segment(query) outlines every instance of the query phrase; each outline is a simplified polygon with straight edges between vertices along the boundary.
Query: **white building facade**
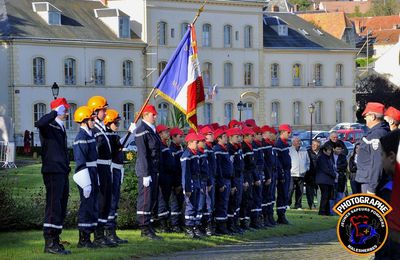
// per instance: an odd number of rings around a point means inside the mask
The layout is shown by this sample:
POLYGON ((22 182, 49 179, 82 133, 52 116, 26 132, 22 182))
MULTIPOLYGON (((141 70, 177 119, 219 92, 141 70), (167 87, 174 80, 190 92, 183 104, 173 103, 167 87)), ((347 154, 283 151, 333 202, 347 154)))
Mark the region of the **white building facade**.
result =
POLYGON ((397 86, 400 86, 400 43, 397 43, 389 49, 381 56, 375 61, 375 63, 374 70, 380 74, 384 76, 392 83, 397 86))

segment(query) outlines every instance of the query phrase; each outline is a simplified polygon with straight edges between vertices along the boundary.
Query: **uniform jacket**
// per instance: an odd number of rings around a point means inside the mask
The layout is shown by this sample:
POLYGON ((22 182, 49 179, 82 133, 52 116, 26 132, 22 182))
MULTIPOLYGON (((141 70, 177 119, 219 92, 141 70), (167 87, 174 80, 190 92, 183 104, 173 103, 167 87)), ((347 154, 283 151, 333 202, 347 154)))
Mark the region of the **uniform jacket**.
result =
POLYGON ((306 172, 309 170, 310 166, 310 159, 308 155, 308 153, 306 149, 302 147, 297 151, 292 145, 289 149, 289 154, 291 158, 291 176, 294 177, 304 177, 306 172))
POLYGON ((321 153, 317 160, 316 180, 316 184, 321 184, 334 185, 336 176, 334 169, 333 162, 331 157, 326 155, 325 153, 321 152, 321 153))
POLYGON ((96 149, 96 141, 94 137, 90 135, 81 127, 78 133, 73 144, 74 158, 76 164, 75 171, 76 173, 84 169, 89 168, 90 173, 94 171, 97 173, 97 157, 98 157, 96 149))
POLYGON ((180 160, 181 156, 183 152, 184 151, 182 146, 180 145, 176 145, 175 143, 171 142, 169 147, 174 160, 174 167, 172 173, 173 177, 172 182, 172 186, 174 187, 178 187, 182 185, 182 170, 180 160))
POLYGON ((265 166, 266 170, 265 171, 265 178, 267 179, 272 178, 273 174, 276 174, 277 161, 277 157, 276 156, 275 151, 273 151, 274 146, 274 142, 268 139, 264 139, 263 141, 265 144, 264 152, 265 166))
MULTIPOLYGON (((166 143, 161 142, 161 149, 160 168, 160 175, 168 175, 172 177, 174 170, 175 166, 176 168, 175 161, 175 160, 170 149, 167 145, 166 143)), ((178 167, 180 166, 179 164, 178 167)))
POLYGON ((233 162, 231 161, 230 156, 228 150, 226 146, 221 146, 220 144, 216 144, 213 148, 216 159, 216 181, 219 187, 225 186, 224 185, 224 179, 231 179, 233 175, 233 162))
POLYGON ((242 150, 243 152, 245 169, 244 170, 244 181, 249 183, 250 184, 259 180, 260 180, 259 176, 256 171, 256 161, 252 145, 247 143, 243 141, 242 144, 242 150))
POLYGON ((67 146, 67 137, 65 131, 61 127, 55 120, 57 116, 57 111, 52 111, 45 115, 36 122, 35 126, 39 128, 40 139, 42 147, 42 154, 41 152, 42 160, 42 173, 53 173, 68 174, 70 171, 69 162, 69 158, 67 146))
POLYGON ((187 148, 183 153, 180 159, 182 171, 182 186, 185 192, 192 192, 196 188, 200 189, 200 166, 199 155, 195 152, 187 148))
POLYGON ((233 175, 232 182, 231 183, 232 187, 235 187, 236 183, 237 182, 233 181, 234 178, 241 178, 243 175, 244 167, 244 163, 243 156, 241 148, 239 144, 235 144, 229 143, 227 145, 230 158, 233 163, 234 174, 233 175))
POLYGON ((92 130, 93 133, 96 140, 97 144, 98 159, 103 160, 111 160, 112 158, 112 150, 111 146, 110 137, 109 139, 110 132, 107 133, 107 130, 103 124, 101 124, 96 118, 95 126, 92 130))
POLYGON ((123 165, 124 157, 124 155, 122 149, 122 145, 120 142, 120 136, 116 133, 111 130, 112 129, 107 128, 107 133, 106 131, 107 136, 109 139, 112 151, 112 163, 120 165, 123 165))
POLYGON ((357 161, 357 166, 356 181, 364 184, 368 184, 368 191, 374 193, 381 177, 383 167, 382 169, 381 147, 379 139, 387 134, 389 130, 386 125, 386 124, 382 122, 376 125, 369 130, 366 136, 361 139, 360 146, 357 161))
POLYGON ((135 169, 137 177, 145 177, 158 174, 159 172, 159 165, 161 153, 161 141, 158 135, 154 132, 152 128, 145 123, 143 121, 136 130, 135 141, 137 148, 137 156, 135 169))
POLYGON ((199 160, 200 170, 200 177, 201 181, 203 181, 207 182, 207 186, 211 186, 211 173, 209 167, 207 158, 207 154, 205 153, 204 149, 198 149, 199 160))
POLYGON ((263 172, 265 166, 264 165, 264 147, 262 142, 258 141, 253 141, 252 145, 256 164, 256 169, 261 172, 261 171, 263 172))
POLYGON ((275 147, 273 149, 277 157, 277 164, 278 180, 283 179, 285 173, 290 173, 291 167, 291 158, 289 152, 289 145, 280 138, 278 138, 275 143, 275 147))
POLYGON ((208 162, 209 168, 211 175, 211 177, 215 179, 216 177, 216 158, 214 152, 213 147, 211 143, 206 143, 205 152, 207 155, 208 162))

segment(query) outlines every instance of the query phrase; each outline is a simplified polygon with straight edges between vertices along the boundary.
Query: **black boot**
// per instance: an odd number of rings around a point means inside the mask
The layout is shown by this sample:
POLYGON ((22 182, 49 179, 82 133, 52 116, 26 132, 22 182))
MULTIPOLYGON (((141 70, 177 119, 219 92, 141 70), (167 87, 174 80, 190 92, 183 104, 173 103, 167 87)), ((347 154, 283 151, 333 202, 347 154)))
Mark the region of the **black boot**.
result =
POLYGON ((259 221, 258 217, 252 217, 250 223, 250 227, 256 230, 260 229, 261 227, 259 225, 259 221))
POLYGON ((104 227, 97 227, 94 233, 94 239, 93 244, 99 247, 116 247, 119 245, 105 237, 104 232, 104 227))
POLYGON ((57 243, 55 238, 54 236, 46 235, 45 238, 45 244, 44 253, 56 254, 61 255, 66 255, 71 253, 69 251, 69 253, 61 248, 59 244, 57 243))
POLYGON ((235 234, 233 233, 238 233, 235 227, 233 218, 228 218, 227 224, 225 225, 227 225, 227 229, 229 232, 235 234))
POLYGON ((166 219, 161 219, 160 222, 160 232, 165 233, 171 233, 172 231, 168 225, 168 223, 166 219))
POLYGON ((179 233, 183 232, 182 228, 180 226, 176 225, 171 227, 171 232, 179 233))
POLYGON ((190 226, 186 226, 185 229, 185 235, 189 238, 196 239, 200 238, 195 234, 194 229, 194 228, 190 226))
POLYGON ((244 231, 241 227, 239 218, 234 218, 234 223, 235 229, 236 229, 238 234, 243 234, 244 232, 244 231))
POLYGON ((275 226, 270 222, 269 216, 266 214, 264 214, 263 217, 263 223, 264 227, 271 227, 275 226))
POLYGON ((206 225, 204 231, 205 229, 205 232, 206 236, 210 236, 215 235, 215 233, 212 227, 212 223, 210 222, 209 221, 206 225))
POLYGON ((283 215, 279 215, 278 218, 277 223, 280 224, 288 225, 290 224, 288 220, 286 218, 285 214, 281 214, 283 215))
POLYGON ((105 235, 108 240, 115 243, 119 244, 123 244, 128 243, 128 240, 125 240, 118 237, 116 233, 116 229, 114 228, 109 228, 105 230, 105 235))
POLYGON ((193 231, 195 235, 196 236, 198 237, 196 238, 201 238, 205 236, 205 234, 200 230, 198 226, 194 226, 196 227, 193 227, 193 231))
POLYGON ((142 226, 141 229, 141 237, 145 237, 150 239, 153 240, 162 240, 162 237, 158 236, 154 233, 150 227, 151 226, 142 226))
POLYGON ((89 248, 93 249, 98 248, 97 246, 93 244, 90 240, 90 233, 88 233, 82 230, 79 230, 79 241, 77 245, 78 248, 89 248))
MULTIPOLYGON (((71 254, 71 251, 70 250, 66 250, 63 244, 61 244, 60 240, 60 236, 58 235, 55 236, 55 241, 60 247, 60 248, 66 252, 66 254, 71 254)), ((68 241, 67 244, 69 245, 68 241)))
POLYGON ((273 213, 269 214, 268 213, 268 218, 270 223, 274 226, 278 225, 277 224, 274 218, 273 213))
POLYGON ((216 225, 216 234, 219 235, 229 235, 230 233, 227 228, 227 226, 226 222, 217 222, 216 225))

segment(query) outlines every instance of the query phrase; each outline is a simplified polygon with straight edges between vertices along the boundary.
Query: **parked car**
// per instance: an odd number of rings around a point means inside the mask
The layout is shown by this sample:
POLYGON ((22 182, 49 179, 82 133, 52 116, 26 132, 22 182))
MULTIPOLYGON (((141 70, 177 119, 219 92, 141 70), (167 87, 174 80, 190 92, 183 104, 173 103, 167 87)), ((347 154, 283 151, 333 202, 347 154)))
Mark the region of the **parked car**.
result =
MULTIPOLYGON (((329 138, 329 132, 327 131, 316 130, 314 131, 313 129, 312 134, 313 135, 312 139, 317 139, 322 141, 328 138, 329 138)), ((299 134, 299 138, 303 140, 304 139, 310 139, 310 135, 311 133, 310 131, 306 131, 299 134)))
POLYGON ((344 123, 340 123, 336 125, 332 128, 331 127, 330 132, 333 131, 343 130, 360 129, 364 131, 366 133, 368 131, 368 127, 366 125, 358 123, 350 123, 346 122, 344 123))
POLYGON ((344 141, 344 145, 345 144, 348 151, 348 153, 347 158, 348 158, 352 155, 354 148, 355 145, 350 142, 346 141, 344 141))
POLYGON ((361 129, 350 129, 348 130, 337 130, 338 135, 338 139, 342 140, 343 141, 347 141, 353 144, 361 140, 362 138, 365 134, 363 130, 361 129))

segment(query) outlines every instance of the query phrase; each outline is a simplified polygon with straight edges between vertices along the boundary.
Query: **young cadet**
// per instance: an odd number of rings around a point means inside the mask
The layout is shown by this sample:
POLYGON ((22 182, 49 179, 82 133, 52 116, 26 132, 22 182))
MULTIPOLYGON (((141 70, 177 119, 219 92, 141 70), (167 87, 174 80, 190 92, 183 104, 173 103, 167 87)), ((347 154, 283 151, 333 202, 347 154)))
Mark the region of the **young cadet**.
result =
POLYGON ((113 247, 117 246, 119 245, 106 237, 104 232, 106 223, 107 223, 110 210, 111 202, 112 181, 111 176, 111 168, 112 150, 110 142, 106 132, 106 128, 103 121, 106 115, 106 111, 108 106, 107 101, 103 96, 93 96, 88 101, 87 106, 92 109, 95 115, 95 126, 92 131, 96 140, 98 156, 97 162, 98 166, 98 174, 100 183, 99 206, 99 214, 98 225, 95 231, 95 243, 113 247))
POLYGON ((199 204, 198 208, 199 212, 197 219, 196 226, 201 226, 201 228, 196 229, 198 236, 204 236, 203 230, 205 231, 205 235, 209 236, 212 235, 211 232, 207 232, 206 228, 210 225, 211 219, 208 217, 211 213, 211 204, 206 202, 207 196, 206 197, 207 192, 211 190, 212 187, 211 182, 210 172, 208 164, 207 155, 205 152, 205 147, 206 145, 205 140, 205 136, 201 134, 198 134, 199 138, 198 145, 197 145, 199 157, 200 171, 200 188, 201 186, 200 193, 199 204))
POLYGON ((227 136, 224 130, 218 128, 214 133, 217 143, 213 148, 216 159, 216 186, 215 211, 216 233, 219 234, 229 234, 227 227, 228 211, 229 197, 231 190, 231 179, 233 175, 233 164, 230 158, 229 153, 227 147, 227 136))
POLYGON ((269 176, 269 179, 266 177, 264 183, 263 192, 263 196, 262 209, 264 220, 264 226, 271 227, 277 225, 273 217, 273 207, 275 203, 276 179, 276 158, 272 150, 274 143, 274 136, 273 131, 276 130, 266 125, 261 128, 264 146, 264 152, 265 166, 264 171, 266 176, 269 176))
POLYGON ((240 145, 239 137, 241 133, 240 129, 236 127, 230 129, 226 132, 229 139, 228 145, 227 146, 231 161, 233 161, 234 174, 231 180, 231 191, 229 199, 228 212, 228 219, 227 226, 229 231, 233 233, 238 233, 242 234, 244 232, 240 227, 239 220, 240 206, 242 197, 243 189, 243 176, 244 164, 242 151, 240 145))
POLYGON ((291 132, 291 127, 287 124, 283 124, 279 126, 279 137, 276 141, 273 150, 277 157, 277 180, 278 178, 277 187, 277 207, 278 223, 281 224, 289 224, 289 223, 285 216, 286 210, 288 206, 289 200, 289 191, 291 175, 290 171, 291 169, 291 158, 289 154, 289 148, 288 140, 290 136, 291 132))
POLYGON ((169 147, 173 157, 174 161, 174 168, 172 174, 172 181, 171 204, 170 206, 171 210, 170 216, 171 228, 171 232, 181 232, 183 231, 182 227, 183 223, 182 218, 182 207, 184 202, 184 198, 182 190, 182 169, 180 166, 180 159, 183 152, 182 142, 184 134, 182 130, 176 127, 170 130, 170 135, 171 141, 169 147))
POLYGON ((258 181, 256 181, 253 190, 253 200, 254 202, 253 207, 251 210, 252 214, 251 223, 252 227, 259 228, 263 227, 262 214, 262 198, 263 186, 265 179, 269 179, 269 176, 265 176, 264 170, 265 166, 264 159, 264 145, 262 142, 262 131, 260 127, 256 126, 252 128, 255 133, 254 139, 252 143, 253 147, 254 155, 256 166, 256 174, 258 178, 258 181))
POLYGON ((118 214, 117 212, 120 198, 120 194, 121 186, 123 181, 124 173, 123 160, 124 162, 124 155, 122 151, 122 146, 119 135, 117 133, 120 123, 120 118, 119 114, 116 110, 112 109, 108 109, 107 114, 104 121, 112 150, 112 160, 111 169, 112 177, 111 200, 110 211, 108 217, 108 221, 106 225, 106 231, 105 229, 106 236, 110 241, 115 242, 119 244, 127 243, 129 241, 119 238, 116 233, 117 223, 117 218, 118 214))
POLYGON ((170 214, 170 202, 169 204, 172 189, 173 173, 175 165, 174 158, 170 149, 167 142, 170 138, 169 128, 166 126, 161 124, 156 127, 156 130, 161 140, 161 147, 160 170, 159 176, 158 209, 158 214, 157 214, 160 225, 160 232, 172 232, 168 225, 168 221, 170 214))
POLYGON ((76 163, 75 173, 73 177, 74 180, 77 184, 80 197, 80 205, 78 213, 78 218, 79 240, 77 247, 79 248, 84 247, 89 248, 104 247, 104 243, 92 243, 90 239, 90 234, 93 233, 98 224, 98 199, 99 187, 97 167, 97 158, 96 141, 93 135, 92 130, 94 126, 93 110, 86 106, 82 106, 77 109, 74 114, 74 121, 81 126, 73 144, 74 159, 76 163))
POLYGON ((204 213, 203 220, 207 222, 207 227, 206 225, 205 231, 207 235, 213 235, 215 232, 212 224, 214 221, 213 215, 215 211, 215 190, 216 168, 216 161, 215 154, 213 149, 214 143, 214 135, 213 131, 210 126, 206 126, 202 128, 200 132, 205 136, 206 140, 205 153, 207 154, 207 158, 209 167, 210 175, 211 189, 207 190, 206 197, 206 207, 211 209, 211 212, 209 214, 206 210, 204 213), (207 218, 212 221, 206 221, 207 218))
POLYGON ((200 194, 200 170, 199 157, 197 149, 197 144, 200 137, 195 133, 190 133, 184 138, 187 143, 187 147, 183 153, 180 160, 181 164, 182 172, 182 185, 184 190, 185 200, 185 223, 186 235, 191 238, 201 238, 198 234, 197 217, 199 213, 198 209, 200 194))
POLYGON ((255 132, 249 127, 244 127, 242 130, 243 138, 242 145, 242 149, 244 160, 244 178, 242 203, 241 204, 240 211, 241 227, 246 230, 250 230, 250 213, 253 206, 253 186, 255 181, 257 180, 256 171, 255 172, 256 167, 252 143, 255 132))

